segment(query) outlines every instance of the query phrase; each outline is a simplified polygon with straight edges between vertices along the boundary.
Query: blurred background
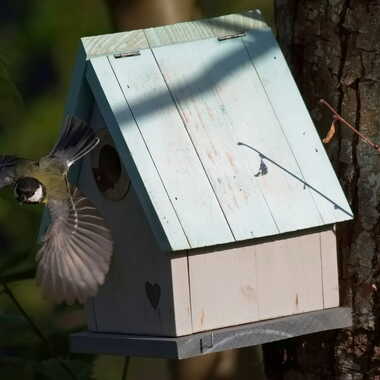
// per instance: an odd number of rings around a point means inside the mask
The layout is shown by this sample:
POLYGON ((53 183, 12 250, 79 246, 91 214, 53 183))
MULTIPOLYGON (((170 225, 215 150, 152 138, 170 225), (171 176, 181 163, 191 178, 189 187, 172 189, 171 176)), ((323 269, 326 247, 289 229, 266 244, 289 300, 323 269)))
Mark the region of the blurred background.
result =
MULTIPOLYGON (((35 158, 47 153, 58 135, 71 74, 80 37, 166 24, 258 8, 262 10, 267 23, 272 23, 272 2, 263 0, 89 0, 42 1, 32 0, 1 0, 0 12, 0 152, 35 158)), ((122 379, 123 357, 74 355, 68 352, 68 334, 86 328, 83 308, 54 305, 41 298, 34 281, 36 242, 42 210, 41 206, 20 206, 14 200, 9 188, 0 193, 0 378, 5 379, 122 379)), ((179 364, 157 359, 131 359, 127 380, 146 379, 239 379, 252 378, 252 368, 246 369, 246 375, 242 374, 239 362, 246 355, 246 363, 255 366, 250 351, 229 352, 179 364), (189 369, 200 368, 196 374, 189 369)))

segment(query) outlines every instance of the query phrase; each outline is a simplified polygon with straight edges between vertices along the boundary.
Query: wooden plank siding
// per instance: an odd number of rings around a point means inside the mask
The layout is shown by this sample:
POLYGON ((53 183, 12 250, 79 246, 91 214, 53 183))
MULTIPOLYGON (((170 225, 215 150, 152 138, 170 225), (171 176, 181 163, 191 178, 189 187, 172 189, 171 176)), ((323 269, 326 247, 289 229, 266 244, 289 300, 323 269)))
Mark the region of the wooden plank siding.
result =
POLYGON ((223 41, 211 39, 177 45, 171 45, 152 49, 162 73, 176 101, 186 128, 196 149, 236 239, 240 240, 264 236, 317 226, 323 223, 310 193, 296 177, 302 177, 293 153, 290 148, 265 93, 260 81, 252 67, 245 48, 240 38, 223 41), (256 177, 261 162, 260 153, 270 157, 274 162, 264 160, 269 173, 256 177), (238 142, 243 142, 254 149, 238 146, 238 142))
POLYGON ((144 30, 139 29, 126 32, 122 32, 102 35, 86 37, 81 38, 81 44, 86 52, 87 59, 94 58, 94 57, 137 50, 149 48, 149 44, 145 35, 144 30))
POLYGON ((96 98, 101 113, 106 122, 114 141, 118 152, 136 189, 139 199, 142 204, 159 243, 164 250, 177 250, 190 248, 188 241, 176 214, 171 204, 161 179, 151 158, 146 148, 145 143, 136 125, 132 114, 125 100, 124 95, 106 56, 91 59, 87 72, 87 78, 96 98))
POLYGON ((300 168, 302 175, 300 179, 305 181, 305 185, 311 192, 325 224, 352 219, 353 215, 315 127, 288 67, 285 59, 271 31, 257 30, 251 30, 242 38, 249 54, 252 64, 257 72, 265 92, 265 94, 271 105, 274 113, 287 139, 289 145, 300 168))
POLYGON ((202 331, 296 314, 338 306, 339 302, 337 295, 338 273, 336 269, 336 253, 332 230, 310 233, 252 245, 234 248, 201 250, 197 252, 188 254, 190 283, 190 294, 193 328, 193 332, 202 331))
POLYGON ((88 59, 99 56, 132 51, 171 44, 191 41, 230 34, 252 29, 269 29, 268 25, 263 21, 260 12, 256 10, 252 10, 238 14, 233 14, 195 21, 184 22, 152 28, 135 30, 131 31, 86 37, 81 38, 81 44, 86 53, 88 59))
POLYGON ((242 32, 247 30, 254 29, 265 30, 269 29, 268 25, 263 21, 260 12, 256 10, 252 10, 238 14, 234 14, 205 19, 189 22, 185 22, 174 24, 170 26, 165 26, 150 28, 144 30, 148 43, 151 48, 191 41, 206 39, 213 37, 219 37, 242 32))
POLYGON ((336 239, 335 228, 334 228, 321 235, 321 253, 322 275, 323 286, 324 308, 329 308, 339 306, 339 288, 338 273, 337 250, 337 243, 336 239))
POLYGON ((214 245, 234 241, 228 224, 199 159, 174 102, 152 54, 151 50, 143 50, 139 56, 122 59, 116 59, 110 55, 109 60, 125 97, 126 103, 133 115, 134 121, 123 129, 137 128, 144 141, 145 146, 162 182, 168 197, 182 227, 191 248, 214 245))
POLYGON ((254 174, 259 166, 247 160, 243 160, 236 139, 236 128, 245 127, 240 113, 244 107, 239 107, 239 102, 249 95, 244 89, 244 73, 237 69, 241 64, 241 57, 236 49, 226 49, 232 40, 224 44, 212 39, 152 49, 163 76, 169 87, 177 104, 186 129, 197 151, 203 166, 230 226, 236 240, 246 239, 258 236, 271 235, 279 232, 264 194, 258 185, 254 174), (226 104, 224 97, 229 92, 238 102, 233 104, 226 104))
MULTIPOLYGON (((153 210, 147 210, 154 228, 162 227, 171 251, 197 248, 272 235, 324 225, 331 217, 326 216, 326 198, 315 192, 315 188, 325 188, 324 166, 326 170, 327 181, 335 187, 331 198, 344 196, 329 162, 318 160, 318 178, 310 174, 312 167, 306 165, 305 148, 300 149, 278 116, 263 81, 249 54, 250 48, 243 37, 220 41, 214 38, 141 50, 140 55, 122 58, 100 57, 91 59, 88 77, 94 92, 103 98, 109 110, 103 116, 114 122, 114 139, 122 148, 129 151, 125 158, 130 173, 133 182, 137 181, 140 199, 153 210), (120 131, 125 143, 119 142, 120 131), (310 176, 314 185, 310 186, 310 176)), ((329 202, 329 213, 337 213, 338 221, 342 213, 335 203, 329 202)), ((349 218, 348 211, 343 216, 349 218)), ((260 43, 261 33, 257 39, 260 43)))
POLYGON ((113 55, 103 56, 90 59, 87 76, 93 91, 105 106, 100 107, 104 117, 113 125, 111 133, 122 150, 133 182, 161 247, 172 251, 209 246, 310 228, 351 218, 352 214, 322 145, 283 58, 269 28, 261 19, 259 12, 251 11, 246 13, 110 35, 90 37, 81 41, 89 56, 106 54, 111 52, 139 50, 141 55, 116 59, 113 55), (240 38, 219 41, 214 37, 248 30, 247 35, 240 38), (286 112, 289 101, 293 112, 286 112), (126 143, 117 141, 122 136, 126 143), (275 75, 271 76, 272 65, 275 75))
POLYGON ((320 233, 313 233, 262 244, 256 246, 256 253, 258 284, 259 311, 260 319, 268 319, 281 316, 295 314, 314 310, 323 309, 323 289, 321 269, 321 260, 320 233))
POLYGON ((188 258, 189 262, 190 290, 191 308, 193 324, 193 332, 202 331, 255 321, 259 320, 259 309, 257 289, 257 271, 255 249, 254 245, 245 247, 222 250, 202 250, 196 253, 189 252, 188 258))

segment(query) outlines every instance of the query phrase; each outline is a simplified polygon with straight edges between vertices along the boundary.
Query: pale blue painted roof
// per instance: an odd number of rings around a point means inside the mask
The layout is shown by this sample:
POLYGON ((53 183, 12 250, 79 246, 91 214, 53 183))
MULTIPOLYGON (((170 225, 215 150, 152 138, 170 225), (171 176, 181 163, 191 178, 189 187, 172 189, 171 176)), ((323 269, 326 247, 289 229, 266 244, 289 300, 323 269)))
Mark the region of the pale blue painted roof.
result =
POLYGON ((140 50, 140 55, 118 58, 113 55, 91 58, 87 72, 87 77, 98 104, 139 195, 153 228, 170 250, 190 249, 270 236, 326 225, 351 219, 352 212, 283 56, 269 28, 249 31, 244 36, 221 41, 213 38, 140 50))

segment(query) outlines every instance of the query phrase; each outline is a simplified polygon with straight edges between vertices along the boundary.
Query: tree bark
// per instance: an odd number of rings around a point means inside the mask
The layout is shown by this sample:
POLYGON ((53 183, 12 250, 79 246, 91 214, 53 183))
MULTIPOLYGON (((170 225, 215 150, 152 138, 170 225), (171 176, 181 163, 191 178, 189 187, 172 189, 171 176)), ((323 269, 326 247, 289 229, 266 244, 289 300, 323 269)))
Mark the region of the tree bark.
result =
MULTIPOLYGON (((266 346, 268 375, 274 379, 380 379, 380 182, 380 154, 363 142, 346 127, 340 126, 336 137, 326 148, 354 212, 355 220, 338 227, 338 238, 340 270, 341 304, 352 306, 354 324, 352 328, 334 333, 318 334, 289 342, 266 346)), ((289 63, 302 94, 321 136, 325 134, 332 120, 330 113, 319 104, 319 99, 324 98, 358 129, 377 143, 380 143, 380 0, 275 0, 277 29, 279 41, 289 63)))

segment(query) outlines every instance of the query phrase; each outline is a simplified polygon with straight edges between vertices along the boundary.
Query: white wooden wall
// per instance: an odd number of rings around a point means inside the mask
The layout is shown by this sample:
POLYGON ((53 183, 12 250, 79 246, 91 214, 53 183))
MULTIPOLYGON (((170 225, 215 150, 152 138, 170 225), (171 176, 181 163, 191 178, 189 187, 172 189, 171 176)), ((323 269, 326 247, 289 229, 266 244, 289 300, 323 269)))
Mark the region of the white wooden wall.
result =
POLYGON ((195 332, 251 322, 339 306, 339 300, 336 241, 333 229, 325 231, 312 233, 254 245, 216 251, 202 251, 198 253, 190 253, 188 257, 189 265, 190 291, 193 331, 195 332))

